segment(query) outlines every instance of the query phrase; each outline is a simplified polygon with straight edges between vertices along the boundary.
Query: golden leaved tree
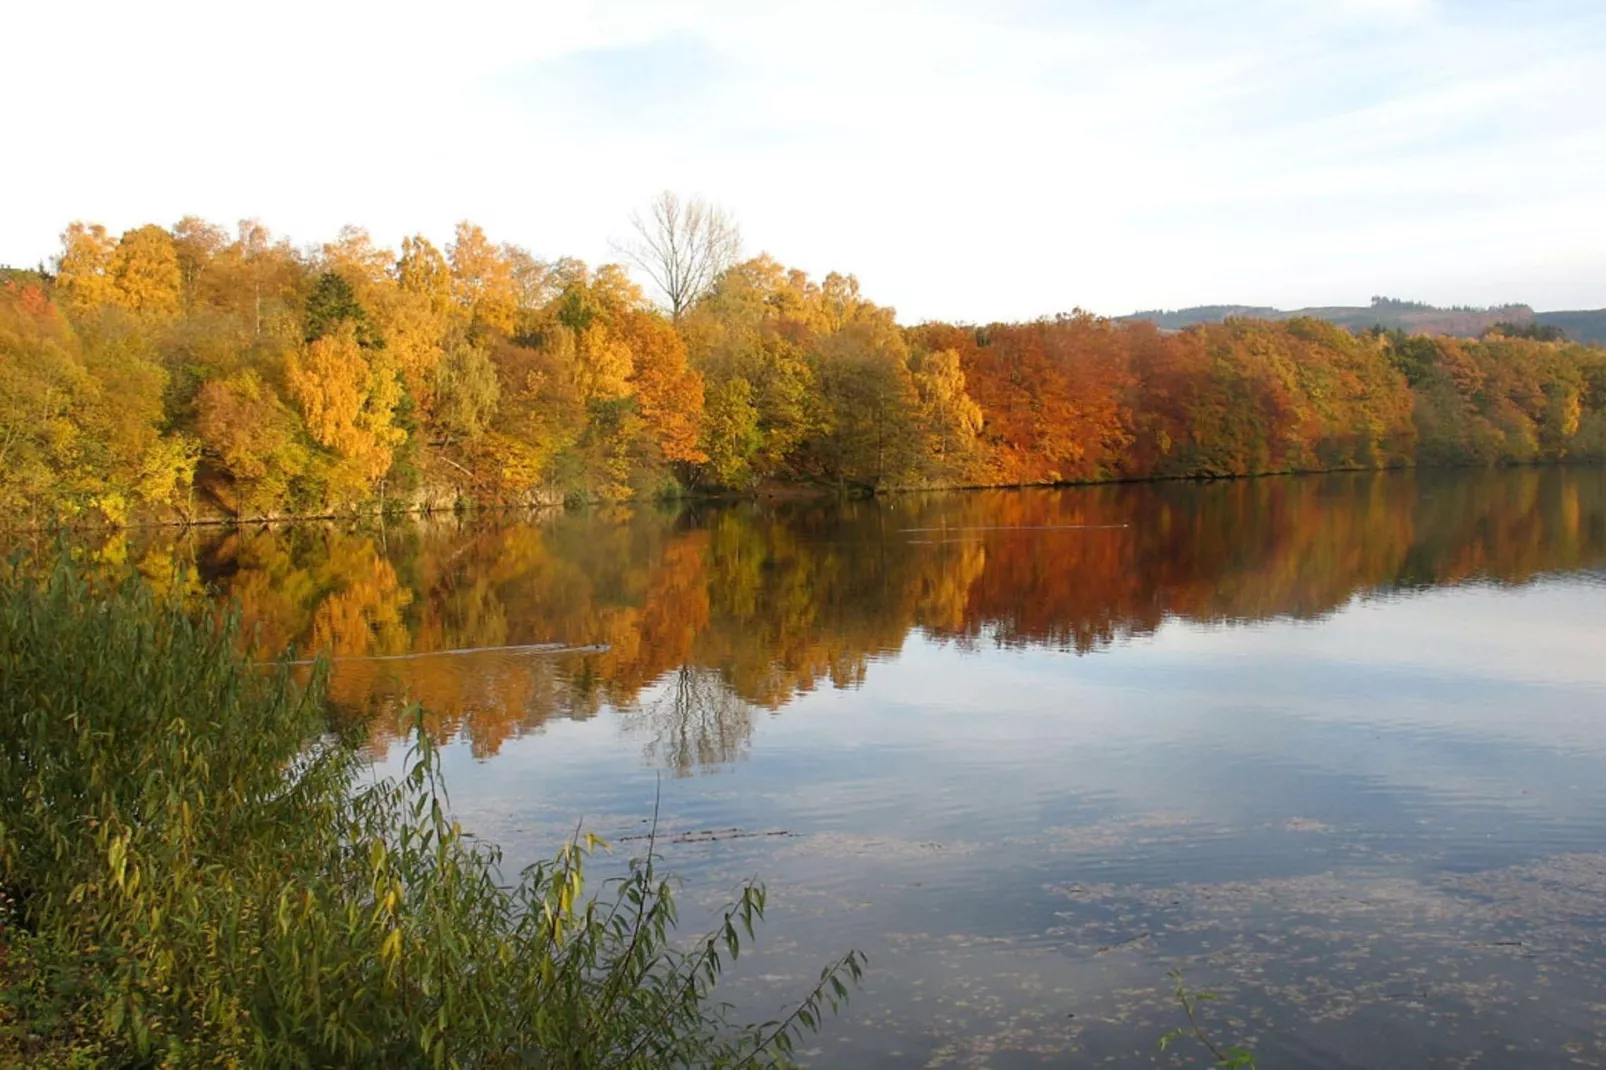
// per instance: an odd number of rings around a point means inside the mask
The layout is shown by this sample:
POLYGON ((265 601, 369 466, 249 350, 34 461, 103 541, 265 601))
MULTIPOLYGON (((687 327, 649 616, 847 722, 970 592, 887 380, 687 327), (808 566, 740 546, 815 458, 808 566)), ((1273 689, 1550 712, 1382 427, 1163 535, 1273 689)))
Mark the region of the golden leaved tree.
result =
POLYGON ((366 500, 372 487, 389 471, 394 450, 406 437, 391 421, 400 393, 393 366, 358 343, 354 323, 343 322, 335 331, 308 344, 303 352, 291 356, 286 369, 288 383, 311 436, 335 455, 328 479, 331 504, 343 505, 366 500))
POLYGON ((377 313, 389 351, 410 393, 427 414, 432 413, 434 377, 445 353, 444 340, 454 324, 461 318, 454 303, 452 273, 444 256, 425 237, 415 236, 403 239, 400 256, 395 263, 395 289, 377 313))
POLYGON ((124 233, 112 257, 111 272, 114 283, 114 303, 134 313, 151 317, 173 317, 181 311, 183 303, 183 281, 178 254, 172 236, 160 226, 148 225, 124 233))
POLYGON ((924 479, 935 482, 968 479, 972 470, 983 420, 982 408, 969 396, 964 370, 958 353, 950 348, 915 356, 910 361, 918 397, 917 422, 921 437, 921 463, 924 479))
POLYGON ((513 332, 519 307, 519 289, 511 262, 486 236, 481 228, 465 221, 458 224, 453 242, 448 246, 448 256, 452 273, 454 295, 459 305, 475 323, 505 333, 513 332))
POLYGON ((206 448, 217 456, 235 481, 234 512, 244 516, 265 516, 281 512, 292 506, 292 484, 306 472, 309 456, 298 435, 298 421, 271 386, 253 369, 245 369, 226 378, 206 382, 197 397, 197 429, 206 448))
POLYGON ((116 303, 112 266, 117 244, 100 224, 87 225, 82 222, 74 222, 68 226, 61 236, 63 249, 56 262, 56 291, 67 311, 80 315, 96 309, 112 306, 116 303))

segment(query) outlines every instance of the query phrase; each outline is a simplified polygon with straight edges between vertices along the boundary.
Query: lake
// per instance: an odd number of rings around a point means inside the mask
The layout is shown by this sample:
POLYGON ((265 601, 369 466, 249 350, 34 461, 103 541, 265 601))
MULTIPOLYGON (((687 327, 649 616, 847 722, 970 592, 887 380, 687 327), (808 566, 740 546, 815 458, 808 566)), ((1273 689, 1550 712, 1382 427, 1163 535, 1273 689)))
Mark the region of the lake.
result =
POLYGON ((176 553, 242 608, 267 643, 333 653, 332 697, 345 716, 373 718, 372 748, 382 770, 398 767, 395 719, 409 696, 424 702, 444 739, 454 806, 468 826, 525 862, 548 853, 582 819, 622 856, 639 849, 657 798, 660 852, 684 881, 685 920, 695 925, 749 874, 769 883, 771 917, 730 983, 729 998, 758 1018, 807 989, 826 960, 853 946, 871 957, 864 989, 807 1052, 822 1067, 1206 1065, 1189 1040, 1161 1054, 1158 1038, 1182 1022, 1167 971, 1220 996, 1202 1010, 1217 1038, 1251 1045, 1265 1067, 1606 1067, 1606 469, 1558 468, 1456 473, 1396 473, 888 497, 877 501, 633 508, 517 520, 435 521, 347 529, 319 524, 112 545, 102 552, 155 566, 176 553))

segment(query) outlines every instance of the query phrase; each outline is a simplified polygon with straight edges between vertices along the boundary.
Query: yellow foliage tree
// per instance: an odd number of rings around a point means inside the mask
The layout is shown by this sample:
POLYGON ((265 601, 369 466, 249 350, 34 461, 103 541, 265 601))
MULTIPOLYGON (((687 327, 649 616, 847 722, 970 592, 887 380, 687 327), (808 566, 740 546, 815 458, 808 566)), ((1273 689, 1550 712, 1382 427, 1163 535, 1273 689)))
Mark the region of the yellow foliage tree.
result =
POLYGON ((207 382, 197 396, 197 427, 205 447, 218 459, 235 481, 235 511, 243 516, 270 515, 284 510, 290 503, 290 485, 307 467, 306 449, 298 442, 295 418, 273 390, 254 370, 248 369, 227 378, 207 382))
POLYGON ((292 355, 286 369, 288 383, 313 439, 337 455, 329 480, 331 496, 339 505, 366 498, 391 466, 394 449, 406 436, 391 420, 400 395, 393 367, 358 344, 354 326, 347 321, 334 332, 309 343, 302 355, 292 355))
POLYGON ((364 228, 349 225, 342 227, 335 241, 324 245, 322 249, 322 260, 326 269, 336 272, 350 284, 358 303, 368 310, 376 310, 385 303, 385 295, 396 286, 391 273, 397 258, 390 250, 376 246, 368 232, 364 228))
POLYGON ((66 309, 78 314, 113 304, 116 289, 112 273, 112 266, 117 244, 100 224, 87 225, 82 222, 74 222, 61 234, 62 251, 57 260, 56 291, 66 309))
POLYGON ((172 239, 180 270, 184 303, 186 311, 193 311, 202 290, 202 281, 217 258, 230 244, 229 237, 223 229, 195 216, 185 216, 172 228, 172 239))
POLYGON ((458 224, 454 240, 448 251, 456 300, 475 323, 506 333, 514 330, 519 304, 519 290, 512 263, 486 236, 481 228, 465 221, 458 224))
POLYGON ((433 408, 433 381, 445 351, 445 340, 457 320, 450 268, 441 253, 421 235, 403 239, 401 256, 395 262, 393 274, 395 282, 374 305, 374 313, 386 342, 387 355, 395 364, 409 393, 428 414, 433 408))
POLYGON ((453 279, 450 266, 436 247, 421 235, 403 239, 395 270, 398 285, 404 292, 422 297, 433 314, 444 318, 451 310, 453 301, 453 279))
POLYGON ((580 397, 587 403, 618 400, 630 395, 633 355, 628 344, 603 324, 596 323, 572 333, 573 346, 572 371, 580 397))
POLYGON ((917 420, 923 439, 922 455, 929 479, 940 481, 964 477, 973 459, 983 420, 982 410, 968 393, 965 376, 958 353, 951 348, 918 356, 912 360, 913 379, 919 396, 917 420))
POLYGON ((141 315, 160 317, 176 316, 183 306, 183 279, 178 255, 172 236, 164 229, 155 225, 148 225, 126 232, 120 239, 112 259, 111 272, 114 282, 113 300, 118 306, 141 315))

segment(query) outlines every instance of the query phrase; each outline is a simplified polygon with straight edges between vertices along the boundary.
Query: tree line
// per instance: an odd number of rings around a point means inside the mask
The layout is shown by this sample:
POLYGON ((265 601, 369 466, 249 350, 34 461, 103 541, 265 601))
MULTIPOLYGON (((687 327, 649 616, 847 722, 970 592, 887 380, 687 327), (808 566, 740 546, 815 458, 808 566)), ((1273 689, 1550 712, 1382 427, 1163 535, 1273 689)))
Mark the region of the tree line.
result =
POLYGON ((357 227, 318 247, 298 248, 248 220, 231 233, 195 217, 112 236, 102 226, 72 223, 51 268, 0 275, 0 509, 14 521, 254 518, 405 508, 604 502, 715 491, 745 493, 791 484, 851 490, 1075 482, 1430 465, 1494 464, 1606 458, 1606 350, 1510 332, 1473 340, 1345 331, 1319 320, 1232 320, 1174 332, 1077 313, 1020 324, 902 326, 848 274, 816 280, 765 255, 741 261, 736 226, 718 207, 665 194, 634 220, 636 236, 617 251, 660 289, 651 301, 622 265, 542 260, 463 222, 443 251, 421 235, 386 249, 357 227))

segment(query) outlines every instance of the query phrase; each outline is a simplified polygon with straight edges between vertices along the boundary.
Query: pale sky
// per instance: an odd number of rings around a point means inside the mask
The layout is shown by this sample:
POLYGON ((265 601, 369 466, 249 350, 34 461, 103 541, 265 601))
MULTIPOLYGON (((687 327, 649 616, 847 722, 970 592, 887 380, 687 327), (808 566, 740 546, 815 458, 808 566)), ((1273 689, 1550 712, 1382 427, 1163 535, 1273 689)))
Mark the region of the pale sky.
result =
POLYGON ((463 217, 538 254, 605 261, 631 210, 664 187, 723 203, 741 222, 747 248, 813 272, 855 272, 870 298, 897 307, 901 321, 1022 319, 1082 307, 1106 314, 1203 303, 1362 304, 1374 293, 1444 303, 1528 302, 1541 309, 1606 306, 1606 3, 1601 0, 958 0, 766 3, 761 0, 460 0, 454 4, 285 0, 271 4, 64 1, 10 5, 0 46, 9 93, 0 176, 0 262, 27 266, 54 254, 63 225, 80 217, 119 230, 194 213, 225 225, 252 215, 302 245, 327 240, 345 222, 365 226, 385 245, 419 230, 442 244, 463 217))

